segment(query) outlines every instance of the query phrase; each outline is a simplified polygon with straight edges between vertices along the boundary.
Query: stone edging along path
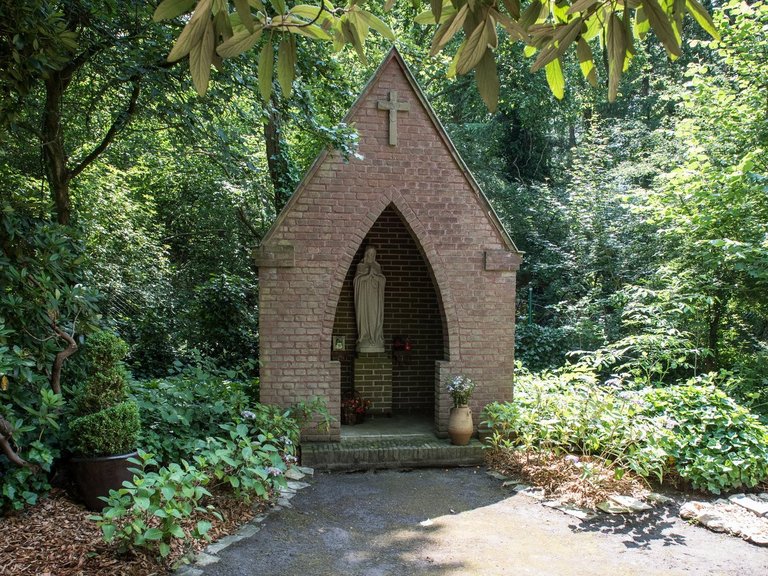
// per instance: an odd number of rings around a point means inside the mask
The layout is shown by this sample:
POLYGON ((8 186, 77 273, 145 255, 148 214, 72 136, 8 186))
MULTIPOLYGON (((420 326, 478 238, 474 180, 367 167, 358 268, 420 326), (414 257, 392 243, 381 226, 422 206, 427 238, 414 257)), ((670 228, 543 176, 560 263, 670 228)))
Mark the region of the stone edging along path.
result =
MULTIPOLYGON (((692 501, 683 502, 679 508, 679 516, 683 519, 700 525, 714 532, 725 533, 738 537, 757 546, 768 547, 768 492, 758 494, 735 494, 726 499, 720 498, 710 502, 692 501)), ((677 504, 676 499, 657 493, 648 493, 643 500, 624 495, 610 495, 608 500, 597 505, 598 511, 582 508, 555 500, 546 500, 543 489, 523 484, 512 478, 491 470, 488 475, 503 482, 502 487, 511 487, 514 492, 539 500, 542 505, 559 510, 583 521, 593 520, 602 512, 606 514, 631 514, 653 510, 655 506, 677 504)))
POLYGON ((221 560, 218 555, 221 551, 242 540, 253 536, 260 530, 263 523, 271 513, 277 512, 285 507, 291 507, 290 501, 300 489, 309 488, 310 484, 300 481, 314 475, 314 470, 308 467, 294 466, 284 473, 287 480, 287 487, 281 490, 277 502, 264 513, 260 514, 239 528, 237 532, 210 544, 201 552, 186 560, 190 562, 174 571, 175 576, 200 576, 203 572, 201 568, 215 563, 221 560))

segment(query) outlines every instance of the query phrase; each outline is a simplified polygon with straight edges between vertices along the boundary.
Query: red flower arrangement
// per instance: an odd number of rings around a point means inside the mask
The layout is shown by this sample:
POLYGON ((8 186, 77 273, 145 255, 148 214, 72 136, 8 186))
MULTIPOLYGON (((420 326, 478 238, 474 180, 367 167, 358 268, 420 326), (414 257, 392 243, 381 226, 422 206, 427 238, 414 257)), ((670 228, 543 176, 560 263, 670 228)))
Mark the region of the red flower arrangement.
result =
POLYGON ((371 405, 371 401, 363 399, 356 395, 346 399, 342 401, 341 405, 343 410, 348 410, 356 414, 361 415, 366 414, 367 410, 371 405))

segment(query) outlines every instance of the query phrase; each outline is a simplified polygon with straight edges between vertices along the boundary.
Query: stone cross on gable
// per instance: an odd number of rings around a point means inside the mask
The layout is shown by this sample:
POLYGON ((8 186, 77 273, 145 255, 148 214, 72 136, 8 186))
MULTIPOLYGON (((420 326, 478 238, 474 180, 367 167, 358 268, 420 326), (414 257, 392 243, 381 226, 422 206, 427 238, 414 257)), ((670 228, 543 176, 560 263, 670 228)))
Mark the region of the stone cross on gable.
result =
POLYGON ((378 101, 378 110, 389 110, 389 145, 393 146, 397 146, 397 111, 408 112, 410 108, 410 104, 407 102, 397 102, 397 91, 391 90, 388 95, 388 99, 378 101))

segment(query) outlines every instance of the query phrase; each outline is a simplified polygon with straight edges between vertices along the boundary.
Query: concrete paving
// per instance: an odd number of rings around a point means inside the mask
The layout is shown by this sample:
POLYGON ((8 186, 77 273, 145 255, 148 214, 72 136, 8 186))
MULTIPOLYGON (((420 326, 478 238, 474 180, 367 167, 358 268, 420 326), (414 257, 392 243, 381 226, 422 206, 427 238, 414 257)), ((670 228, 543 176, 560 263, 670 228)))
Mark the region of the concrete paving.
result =
POLYGON ((589 522, 580 521, 524 495, 511 495, 500 480, 488 476, 483 467, 452 469, 423 469, 407 472, 392 470, 354 474, 316 474, 309 487, 297 493, 288 507, 267 516, 260 531, 217 553, 219 561, 194 571, 196 575, 209 576, 441 575, 632 576, 690 575, 703 576, 747 576, 768 574, 768 552, 740 540, 690 525, 678 519, 675 504, 638 515, 601 516, 589 522))

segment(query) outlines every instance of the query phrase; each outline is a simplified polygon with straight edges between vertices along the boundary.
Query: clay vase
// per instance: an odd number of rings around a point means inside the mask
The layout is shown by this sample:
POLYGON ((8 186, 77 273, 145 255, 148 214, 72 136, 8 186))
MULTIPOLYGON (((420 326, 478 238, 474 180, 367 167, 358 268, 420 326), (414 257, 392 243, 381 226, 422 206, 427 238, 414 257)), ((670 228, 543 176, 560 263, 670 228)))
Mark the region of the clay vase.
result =
POLYGON ((471 409, 466 405, 451 408, 448 424, 448 434, 452 444, 462 446, 467 445, 469 442, 474 430, 471 409))

